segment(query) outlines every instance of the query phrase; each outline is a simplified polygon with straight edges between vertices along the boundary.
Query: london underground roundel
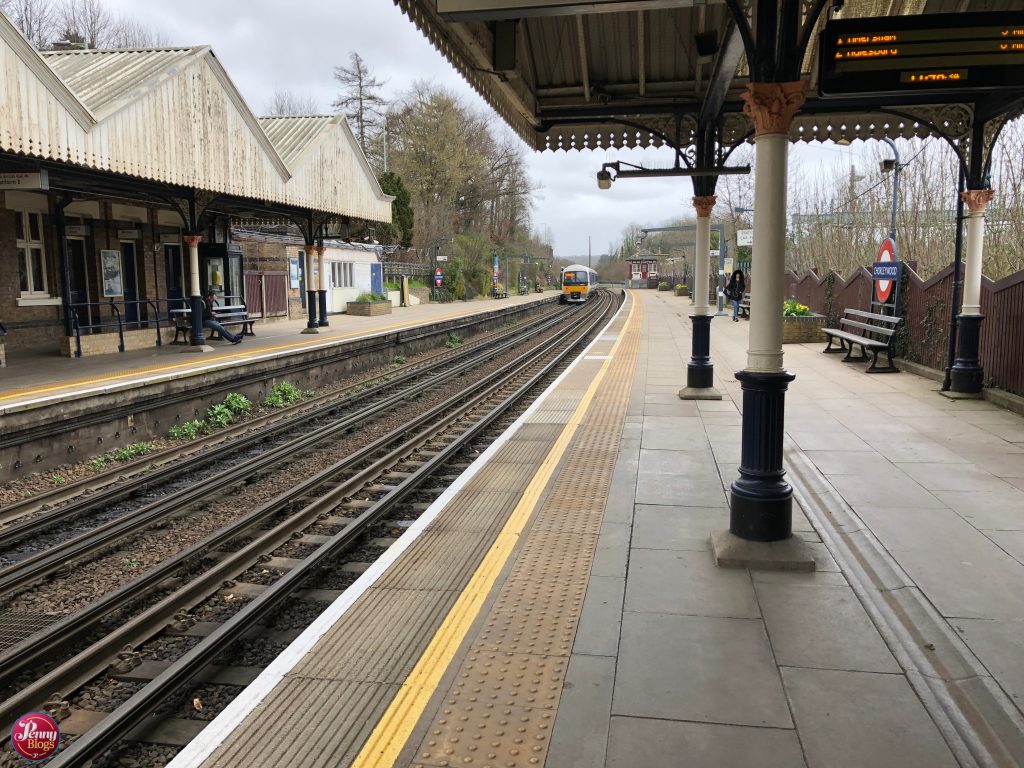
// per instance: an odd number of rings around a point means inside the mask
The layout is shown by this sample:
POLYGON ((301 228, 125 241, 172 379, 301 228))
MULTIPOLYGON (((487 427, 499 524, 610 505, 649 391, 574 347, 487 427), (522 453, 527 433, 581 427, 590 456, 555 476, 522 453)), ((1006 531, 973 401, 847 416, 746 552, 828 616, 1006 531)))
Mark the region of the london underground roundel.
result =
MULTIPOLYGON (((875 280, 875 292, 877 301, 881 303, 887 302, 892 292, 895 280, 875 280)), ((877 262, 891 262, 895 261, 895 245, 891 239, 887 238, 882 242, 877 258, 877 262)))

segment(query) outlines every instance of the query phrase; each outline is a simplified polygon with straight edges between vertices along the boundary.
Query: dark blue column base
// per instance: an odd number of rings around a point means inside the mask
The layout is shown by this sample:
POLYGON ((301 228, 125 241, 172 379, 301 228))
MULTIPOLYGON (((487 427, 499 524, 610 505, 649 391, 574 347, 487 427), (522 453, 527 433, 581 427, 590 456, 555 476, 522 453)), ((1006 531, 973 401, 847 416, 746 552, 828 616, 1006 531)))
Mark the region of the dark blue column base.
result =
POLYGON ((742 539, 765 542, 782 540, 792 536, 792 489, 787 481, 783 463, 784 416, 785 391, 796 376, 790 372, 764 373, 743 370, 735 373, 743 391, 742 448, 739 477, 730 487, 730 532, 742 539))
POLYGON ((204 346, 206 341, 203 332, 203 313, 204 309, 202 296, 190 296, 191 327, 190 346, 204 346))
POLYGON ((954 392, 968 394, 979 394, 983 387, 984 371, 979 359, 980 337, 980 330, 984 315, 968 315, 960 314, 958 318, 958 354, 950 373, 950 389, 954 392))
POLYGON ((317 297, 315 291, 307 291, 307 302, 308 316, 307 329, 314 329, 319 327, 317 319, 317 297))
POLYGON ((691 358, 687 366, 687 387, 691 389, 699 389, 712 387, 714 370, 713 364, 710 358, 710 326, 713 315, 693 315, 690 317, 692 327, 691 358))
POLYGON ((330 325, 327 319, 327 305, 326 290, 318 290, 319 298, 319 313, 320 317, 318 323, 318 327, 325 327, 330 325))

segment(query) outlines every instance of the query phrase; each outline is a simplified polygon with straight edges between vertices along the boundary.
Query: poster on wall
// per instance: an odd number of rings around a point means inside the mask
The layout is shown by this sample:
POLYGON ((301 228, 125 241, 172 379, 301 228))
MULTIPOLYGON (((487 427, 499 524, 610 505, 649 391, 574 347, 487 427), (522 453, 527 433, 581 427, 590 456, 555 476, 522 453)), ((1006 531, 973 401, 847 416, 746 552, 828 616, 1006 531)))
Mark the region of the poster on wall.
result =
POLYGON ((122 280, 121 252, 117 250, 100 250, 100 257, 103 285, 103 297, 108 298, 119 297, 123 295, 122 280))
POLYGON ((300 288, 299 279, 299 262, 298 258, 289 258, 289 266, 290 284, 291 288, 296 289, 300 288))

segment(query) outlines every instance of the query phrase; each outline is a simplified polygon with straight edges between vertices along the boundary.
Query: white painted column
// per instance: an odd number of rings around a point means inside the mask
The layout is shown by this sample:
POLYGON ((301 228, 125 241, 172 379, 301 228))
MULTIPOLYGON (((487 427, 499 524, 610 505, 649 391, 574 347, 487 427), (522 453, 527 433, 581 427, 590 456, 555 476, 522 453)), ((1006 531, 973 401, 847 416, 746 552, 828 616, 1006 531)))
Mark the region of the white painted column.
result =
POLYGON ((994 195, 994 189, 971 189, 962 193, 962 198, 970 210, 965 222, 966 236, 966 254, 964 268, 964 289, 961 313, 967 315, 980 315, 981 282, 986 210, 994 195))
POLYGON ((203 235, 187 235, 183 237, 189 249, 190 296, 203 297, 203 289, 200 282, 199 263, 199 254, 198 247, 203 239, 203 235))
POLYGON ((325 260, 324 256, 325 246, 316 246, 316 255, 318 268, 317 285, 317 290, 321 290, 324 289, 327 283, 324 270, 325 266, 325 260))
POLYGON ((694 298, 694 315, 704 315, 710 313, 709 300, 709 273, 711 224, 710 215, 715 202, 715 196, 695 196, 692 201, 697 212, 695 242, 694 275, 691 291, 694 298))
POLYGON ((784 296, 787 180, 789 137, 785 134, 771 133, 757 136, 754 143, 756 152, 753 248, 752 252, 756 254, 752 277, 747 371, 776 372, 783 370, 782 329, 782 307, 784 296))
POLYGON ((314 269, 315 261, 314 247, 308 245, 305 250, 305 255, 306 287, 307 292, 314 292, 319 289, 318 280, 318 274, 316 277, 314 269))

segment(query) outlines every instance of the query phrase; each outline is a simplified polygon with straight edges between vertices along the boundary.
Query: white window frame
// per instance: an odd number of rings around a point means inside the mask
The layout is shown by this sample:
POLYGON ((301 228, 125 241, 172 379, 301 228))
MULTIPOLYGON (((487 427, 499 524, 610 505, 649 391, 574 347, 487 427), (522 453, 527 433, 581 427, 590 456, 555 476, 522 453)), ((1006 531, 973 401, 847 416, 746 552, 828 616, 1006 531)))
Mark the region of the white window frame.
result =
POLYGON ((59 300, 51 295, 48 284, 47 255, 45 245, 45 224, 43 212, 20 209, 13 212, 20 219, 22 233, 22 238, 15 237, 16 251, 20 251, 18 268, 19 272, 19 291, 16 303, 20 306, 59 304, 59 300), (34 271, 31 267, 32 251, 37 250, 40 255, 42 286, 37 286, 34 271), (21 290, 21 261, 26 258, 26 272, 28 280, 28 290, 21 290), (31 225, 34 216, 38 227, 38 239, 33 239, 31 225))

